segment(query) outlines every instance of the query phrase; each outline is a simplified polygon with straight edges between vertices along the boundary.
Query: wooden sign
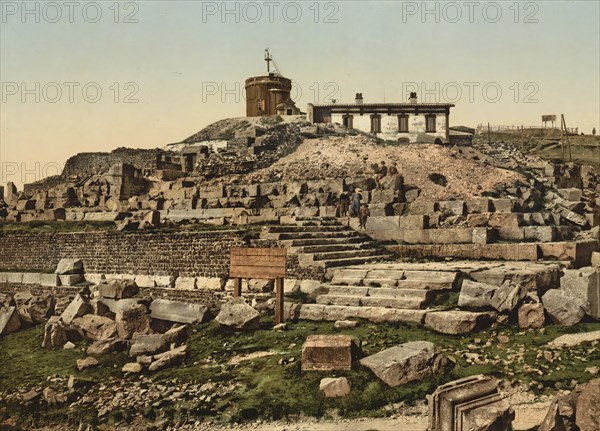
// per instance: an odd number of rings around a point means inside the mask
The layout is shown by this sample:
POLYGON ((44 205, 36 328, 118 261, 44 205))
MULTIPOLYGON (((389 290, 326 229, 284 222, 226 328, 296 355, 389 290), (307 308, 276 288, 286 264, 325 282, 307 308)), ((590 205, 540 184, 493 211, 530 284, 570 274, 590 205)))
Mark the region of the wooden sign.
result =
POLYGON ((265 279, 275 279, 276 296, 275 315, 275 319, 276 323, 284 323, 284 279, 286 275, 286 248, 231 248, 230 277, 234 279, 234 298, 242 296, 242 278, 265 279))
POLYGON ((235 278, 237 277, 242 278, 265 279, 284 278, 286 275, 286 248, 231 248, 230 277, 235 278))
POLYGON ((542 122, 555 122, 556 120, 556 115, 542 115, 542 122))

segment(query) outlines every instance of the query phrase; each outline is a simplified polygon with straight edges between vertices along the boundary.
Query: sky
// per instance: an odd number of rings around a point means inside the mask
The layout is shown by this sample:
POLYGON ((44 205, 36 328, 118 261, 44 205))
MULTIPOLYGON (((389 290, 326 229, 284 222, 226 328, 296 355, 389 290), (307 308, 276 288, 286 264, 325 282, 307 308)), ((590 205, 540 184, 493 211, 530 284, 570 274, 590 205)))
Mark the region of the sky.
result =
POLYGON ((541 115, 564 115, 568 126, 590 134, 593 127, 600 131, 600 1, 356 1, 102 1, 0 1, 0 185, 12 180, 18 186, 59 173, 69 156, 82 152, 110 151, 118 147, 155 148, 184 139, 218 119, 245 116, 244 79, 265 73, 264 51, 268 46, 280 73, 294 81, 292 97, 303 111, 308 103, 352 102, 356 92, 362 92, 365 102, 405 102, 410 91, 417 91, 420 101, 455 103, 449 123, 474 127, 479 124, 541 126, 541 115))

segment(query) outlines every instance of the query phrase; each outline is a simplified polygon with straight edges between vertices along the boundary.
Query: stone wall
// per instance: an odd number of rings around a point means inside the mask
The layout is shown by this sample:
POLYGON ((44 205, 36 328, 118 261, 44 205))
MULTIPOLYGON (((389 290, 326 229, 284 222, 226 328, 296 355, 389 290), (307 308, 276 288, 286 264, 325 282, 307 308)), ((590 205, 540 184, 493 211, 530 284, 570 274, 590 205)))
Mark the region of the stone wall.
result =
POLYGON ((62 176, 66 178, 73 175, 85 176, 107 172, 111 165, 118 163, 125 163, 133 165, 140 169, 154 171, 157 167, 158 154, 162 153, 160 149, 142 149, 118 148, 110 152, 100 152, 80 153, 68 159, 63 170, 62 176))
POLYGON ((83 260, 86 273, 122 273, 202 277, 222 277, 228 275, 230 249, 234 246, 245 246, 244 231, 206 231, 202 232, 136 232, 132 233, 110 232, 54 233, 0 233, 0 271, 53 272, 61 258, 79 258, 83 260))

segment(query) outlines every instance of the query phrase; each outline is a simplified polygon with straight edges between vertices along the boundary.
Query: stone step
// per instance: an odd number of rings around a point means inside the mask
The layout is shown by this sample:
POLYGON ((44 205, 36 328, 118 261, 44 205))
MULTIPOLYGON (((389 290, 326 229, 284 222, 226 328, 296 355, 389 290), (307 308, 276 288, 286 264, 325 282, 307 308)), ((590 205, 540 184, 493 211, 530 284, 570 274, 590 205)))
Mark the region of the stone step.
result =
POLYGON ((343 230, 350 231, 349 227, 338 225, 334 225, 325 227, 321 226, 289 226, 284 225, 280 226, 272 226, 265 230, 269 233, 282 233, 313 232, 324 232, 345 231, 343 230))
POLYGON ((378 323, 383 322, 398 322, 422 325, 428 311, 424 310, 378 307, 352 306, 339 306, 319 304, 296 304, 286 303, 285 310, 286 319, 295 320, 328 321, 345 320, 351 318, 361 318, 378 323))
POLYGON ((329 239, 336 238, 340 239, 357 237, 362 236, 357 232, 352 230, 332 231, 321 230, 314 232, 301 232, 279 233, 268 233, 264 234, 264 239, 281 240, 312 239, 329 239))
POLYGON ((369 242, 361 242, 363 243, 349 244, 328 244, 314 245, 298 247, 291 251, 298 253, 320 253, 338 251, 360 250, 367 249, 374 249, 375 245, 369 242))
POLYGON ((357 286, 370 286, 397 287, 401 289, 411 289, 438 290, 451 289, 455 287, 459 276, 458 272, 438 271, 417 270, 383 269, 342 268, 334 272, 332 283, 339 284, 357 286))
POLYGON ((426 300, 409 297, 373 296, 335 295, 328 294, 317 296, 316 301, 319 304, 329 305, 377 307, 407 309, 420 309, 426 300))
POLYGON ((344 245, 349 244, 354 244, 367 243, 371 240, 367 237, 359 236, 343 238, 314 238, 302 239, 284 240, 280 240, 281 244, 291 247, 314 246, 323 245, 336 245, 340 244, 344 245))
POLYGON ((395 259, 395 256, 391 254, 384 254, 376 256, 370 256, 350 258, 333 259, 314 262, 324 267, 328 268, 332 268, 344 266, 356 265, 368 263, 388 260, 395 259))
POLYGON ((412 298, 422 300, 427 300, 433 297, 436 292, 431 290, 402 289, 392 288, 369 287, 355 286, 346 286, 323 284, 320 289, 324 292, 328 292, 324 295, 331 295, 338 296, 343 295, 365 297, 404 298, 412 298))
POLYGON ((307 253, 303 255, 315 261, 349 258, 371 256, 376 256, 384 254, 387 254, 387 251, 383 249, 373 248, 369 248, 365 249, 359 249, 343 251, 337 251, 317 253, 307 253))

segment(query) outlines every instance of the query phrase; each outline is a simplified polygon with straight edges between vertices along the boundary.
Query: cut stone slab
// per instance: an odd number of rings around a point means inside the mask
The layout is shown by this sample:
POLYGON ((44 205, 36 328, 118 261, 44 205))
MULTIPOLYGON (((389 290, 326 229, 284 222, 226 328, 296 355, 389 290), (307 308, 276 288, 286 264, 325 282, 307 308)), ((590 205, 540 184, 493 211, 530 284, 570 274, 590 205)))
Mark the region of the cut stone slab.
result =
POLYGON ((192 290, 196 289, 197 285, 196 284, 196 278, 194 277, 178 277, 175 282, 175 287, 176 289, 185 290, 192 290))
POLYGON ((83 281, 84 279, 82 275, 83 274, 67 274, 65 275, 59 275, 60 283, 61 286, 74 286, 83 281))
POLYGON ((88 314, 78 318, 73 319, 72 323, 83 331, 85 337, 93 341, 106 340, 116 337, 117 333, 117 328, 115 322, 107 317, 88 314))
POLYGON ((83 299, 78 293, 73 300, 65 309, 62 313, 60 317, 65 324, 70 325, 75 318, 85 315, 87 313, 92 311, 92 308, 88 301, 83 299))
POLYGON ((44 333, 44 338, 42 343, 42 347, 50 349, 64 346, 67 342, 66 331, 61 320, 59 316, 52 316, 48 321, 45 326, 44 333))
POLYGON ((490 323, 494 317, 494 313, 482 312, 454 311, 435 311, 433 312, 428 312, 425 317, 425 326, 430 328, 437 332, 445 334, 467 334, 477 328, 481 328, 490 323))
POLYGON ((207 308, 205 305, 174 301, 163 299, 155 299, 150 306, 150 318, 157 319, 178 323, 186 323, 188 324, 201 323, 208 317, 207 308))
POLYGON ((17 331, 21 327, 21 323, 14 305, 9 307, 0 308, 0 335, 6 335, 13 332, 17 331))
POLYGON ((600 341, 600 330, 594 331, 582 333, 568 334, 562 335, 549 342, 547 346, 552 348, 555 347, 571 347, 576 346, 582 343, 589 342, 600 341))
POLYGON ((115 338, 110 339, 94 341, 88 348, 86 353, 91 356, 101 356, 115 351, 117 347, 122 341, 115 338))
POLYGON ((99 296, 105 298, 118 299, 131 298, 138 294, 139 289, 135 282, 131 280, 112 280, 107 283, 101 284, 98 287, 99 296))
POLYGON ((552 289, 545 293, 542 298, 542 302, 546 311, 554 323, 569 326, 579 323, 586 313, 586 305, 580 298, 572 296, 568 293, 562 290, 556 289, 552 289))
POLYGON ((320 383, 319 389, 324 392, 325 396, 329 398, 333 397, 337 397, 344 396, 350 393, 351 388, 346 377, 340 377, 338 378, 323 378, 320 383))
POLYGON ((0 308, 3 308, 8 307, 14 305, 14 302, 10 294, 0 293, 0 308))
POLYGON ((353 344, 351 336, 341 335, 309 335, 302 347, 302 371, 337 371, 350 370, 352 365, 352 354, 353 344))
POLYGON ((498 288, 497 286, 472 281, 468 280, 464 280, 462 283, 461 290, 459 295, 458 304, 459 307, 464 307, 481 308, 490 306, 492 297, 494 293, 498 288))
POLYGON ((57 274, 40 274, 40 284, 41 286, 50 287, 57 287, 61 285, 60 280, 60 276, 57 274))
POLYGON ((539 303, 535 303, 533 304, 524 304, 519 308, 518 313, 518 319, 519 327, 525 329, 539 329, 543 327, 545 322, 545 317, 543 304, 539 303))
POLYGON ((334 326, 337 329, 356 328, 358 322, 356 321, 342 320, 338 320, 340 321, 335 321, 334 326))
POLYGON ((230 328, 238 330, 249 330, 258 328, 260 317, 260 315, 257 310, 250 306, 241 298, 237 298, 222 305, 221 309, 215 320, 221 325, 230 328))
POLYGON ((83 262, 79 259, 69 259, 65 258, 60 260, 58 264, 56 269, 55 274, 65 275, 66 274, 82 274, 84 269, 83 266, 83 262))
POLYGON ((431 342, 423 341, 415 341, 398 345, 362 359, 360 360, 360 364, 370 369, 385 383, 392 388, 412 381, 425 379, 430 377, 437 373, 446 363, 446 358, 441 354, 436 352, 435 346, 431 342))
POLYGON ((115 316, 115 321, 118 336, 123 339, 130 339, 134 333, 147 334, 150 330, 150 325, 151 321, 146 306, 142 304, 139 304, 132 307, 117 312, 115 316))

